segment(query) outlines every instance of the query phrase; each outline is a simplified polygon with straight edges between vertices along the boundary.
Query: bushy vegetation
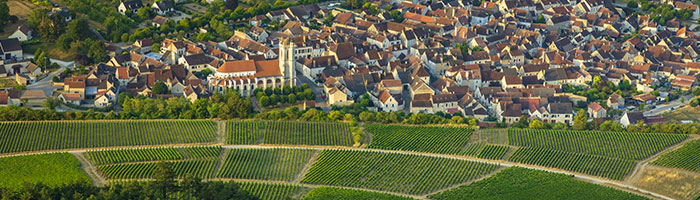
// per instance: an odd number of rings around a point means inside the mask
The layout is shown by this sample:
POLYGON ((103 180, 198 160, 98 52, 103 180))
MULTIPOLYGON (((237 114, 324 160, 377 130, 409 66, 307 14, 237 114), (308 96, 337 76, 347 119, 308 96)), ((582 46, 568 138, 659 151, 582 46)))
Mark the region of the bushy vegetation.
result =
POLYGON ((462 160, 414 155, 360 151, 336 150, 324 150, 301 182, 304 183, 334 185, 360 188, 364 188, 410 194, 425 194, 443 188, 475 179, 498 168, 498 166, 489 164, 462 160))
POLYGON ((366 124, 365 129, 373 134, 373 138, 368 148, 373 148, 393 150, 399 150, 448 154, 456 154, 460 152, 462 148, 466 145, 474 130, 468 128, 448 127, 411 126, 388 125, 384 125, 366 124))
MULTIPOLYGON (((81 163, 75 157, 68 153, 56 153, 54 154, 47 154, 20 156, 6 157, 0 158, 0 184, 0 188, 7 188, 13 190, 19 190, 26 184, 32 184, 41 183, 44 185, 53 187, 73 182, 90 182, 90 180, 84 173, 81 168, 81 163)), ((0 196, 4 196, 1 192, 0 196)))
POLYGON ((700 140, 696 140, 687 143, 680 148, 676 150, 667 153, 663 155, 653 162, 653 164, 669 167, 678 168, 684 169, 692 171, 700 172, 700 140))
POLYGON ((646 199, 646 198, 605 186, 598 185, 577 180, 570 176, 536 170, 514 167, 504 169, 504 170, 489 178, 464 186, 433 195, 428 198, 441 200, 454 199, 579 199, 583 200, 596 199, 646 199))
POLYGON ((310 191, 303 199, 306 200, 333 200, 342 199, 365 200, 411 200, 414 198, 411 198, 383 193, 373 192, 358 190, 337 188, 323 187, 319 187, 310 191))
POLYGON ((222 166, 217 176, 223 178, 257 179, 262 180, 274 180, 293 181, 301 171, 303 167, 309 160, 314 150, 302 149, 232 149, 222 166))
POLYGON ((199 143, 212 142, 216 139, 214 122, 208 121, 180 120, 182 121, 114 121, 110 122, 100 121, 87 122, 83 121, 59 122, 10 122, 0 123, 0 153, 47 150, 54 149, 85 148, 116 146, 127 146, 184 143, 199 143))
POLYGON ((347 123, 317 122, 276 121, 229 121, 227 125, 227 144, 257 144, 261 143, 268 144, 310 145, 353 146, 353 139, 349 127, 347 123))

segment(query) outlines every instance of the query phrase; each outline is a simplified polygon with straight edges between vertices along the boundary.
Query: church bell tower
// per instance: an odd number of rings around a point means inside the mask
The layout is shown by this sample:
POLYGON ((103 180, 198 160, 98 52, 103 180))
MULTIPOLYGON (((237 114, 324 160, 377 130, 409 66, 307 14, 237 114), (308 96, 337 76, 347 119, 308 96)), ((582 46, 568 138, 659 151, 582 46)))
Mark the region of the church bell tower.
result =
POLYGON ((287 38, 284 38, 279 40, 279 67, 281 72, 284 79, 284 84, 288 84, 291 86, 296 86, 295 54, 295 45, 292 40, 287 38))

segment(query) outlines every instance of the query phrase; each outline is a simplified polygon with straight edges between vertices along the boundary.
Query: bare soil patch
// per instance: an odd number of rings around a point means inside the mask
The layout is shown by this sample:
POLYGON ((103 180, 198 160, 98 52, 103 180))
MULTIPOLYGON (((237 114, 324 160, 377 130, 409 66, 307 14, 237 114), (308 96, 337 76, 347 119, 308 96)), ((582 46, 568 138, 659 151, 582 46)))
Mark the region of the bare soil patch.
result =
POLYGON ((677 169, 668 168, 652 165, 648 165, 643 170, 639 178, 633 184, 641 188, 663 194, 673 198, 682 199, 693 199, 700 196, 700 173, 698 173, 677 169))

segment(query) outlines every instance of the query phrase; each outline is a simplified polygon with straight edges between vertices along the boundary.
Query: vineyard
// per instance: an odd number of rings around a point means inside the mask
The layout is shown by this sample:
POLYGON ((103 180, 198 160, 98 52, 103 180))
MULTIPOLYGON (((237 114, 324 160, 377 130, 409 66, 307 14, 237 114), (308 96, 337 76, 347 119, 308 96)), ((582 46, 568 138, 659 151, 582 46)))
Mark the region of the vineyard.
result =
POLYGON ((580 153, 632 160, 641 160, 682 141, 688 136, 686 135, 674 134, 634 133, 612 132, 583 131, 547 130, 517 129, 508 129, 509 144, 515 146, 529 147, 580 153))
POLYGON ((505 146, 491 145, 487 145, 478 153, 477 157, 479 158, 496 160, 501 159, 504 157, 509 148, 510 147, 505 146))
POLYGON ((413 200, 411 198, 383 193, 373 192, 358 190, 347 189, 326 187, 319 187, 310 191, 303 199, 306 200, 336 200, 340 199, 365 200, 413 200))
POLYGON ((409 194, 425 194, 436 190, 472 180, 488 173, 498 168, 496 165, 453 159, 424 156, 360 151, 334 150, 325 150, 320 153, 317 161, 311 168, 307 175, 303 178, 302 183, 321 184, 365 188, 409 194))
POLYGON ((478 135, 479 140, 487 143, 492 144, 507 145, 508 143, 508 134, 507 129, 502 128, 500 129, 494 129, 488 128, 490 129, 480 129, 476 131, 478 135))
POLYGON ((221 147, 193 147, 189 148, 166 148, 144 149, 115 150, 103 151, 90 151, 86 154, 97 165, 97 169, 108 179, 139 179, 152 178, 154 172, 158 167, 158 162, 168 162, 172 164, 172 169, 178 177, 183 177, 188 174, 202 178, 212 178, 213 172, 218 162, 218 156, 221 151, 221 147))
POLYGON ((276 121, 227 121, 227 144, 276 144, 299 145, 318 145, 341 146, 353 146, 353 141, 352 136, 348 124, 344 123, 316 122, 277 121, 276 121))
POLYGON ((213 121, 193 120, 173 120, 169 121, 86 121, 64 122, 47 122, 43 121, 31 122, 0 122, 0 153, 6 153, 57 149, 86 148, 119 146, 155 145, 181 143, 206 143, 215 141, 215 127, 213 121))
POLYGON ((373 134, 373 138, 368 148, 386 149, 389 150, 400 150, 422 152, 427 152, 445 154, 457 154, 468 142, 473 130, 465 128, 445 127, 411 126, 383 125, 366 124, 365 129, 373 134))
POLYGON ((653 164, 668 167, 685 169, 691 171, 700 172, 700 140, 696 140, 687 143, 679 149, 669 152, 663 155, 653 162, 653 164))
POLYGON ((646 199, 646 198, 622 191, 617 190, 610 187, 584 182, 567 175, 515 167, 511 167, 503 170, 495 175, 486 179, 440 193, 428 196, 429 198, 441 200, 464 199, 570 199, 574 200, 607 199, 646 199))
POLYGON ((273 184, 250 182, 241 182, 241 189, 247 191, 263 200, 270 200, 289 199, 295 193, 301 189, 301 186, 296 185, 284 184, 273 184))
POLYGON ((465 148, 464 152, 461 153, 462 155, 477 156, 480 152, 487 144, 483 142, 475 142, 477 143, 473 143, 467 144, 466 148, 465 148))
POLYGON ((609 178, 611 179, 622 180, 626 175, 632 171, 635 166, 636 161, 623 159, 600 156, 562 151, 541 149, 537 148, 528 148, 520 148, 508 159, 511 161, 556 168, 582 173, 609 178))
POLYGON ((87 151, 87 155, 93 162, 98 165, 107 164, 112 164, 128 162, 152 161, 161 160, 181 160, 182 156, 179 151, 174 148, 150 148, 148 149, 130 149, 118 150, 96 151, 87 151))
POLYGON ((0 158, 0 184, 0 188, 19 189, 26 183, 34 184, 39 182, 49 186, 56 186, 77 181, 81 181, 90 182, 90 180, 81 169, 81 163, 72 155, 68 153, 56 153, 52 154, 46 154, 6 157, 0 158))
POLYGON ((292 181, 302 169, 304 165, 308 162, 311 156, 314 151, 306 149, 232 149, 218 174, 218 177, 225 178, 255 179, 264 180, 273 180, 292 181))

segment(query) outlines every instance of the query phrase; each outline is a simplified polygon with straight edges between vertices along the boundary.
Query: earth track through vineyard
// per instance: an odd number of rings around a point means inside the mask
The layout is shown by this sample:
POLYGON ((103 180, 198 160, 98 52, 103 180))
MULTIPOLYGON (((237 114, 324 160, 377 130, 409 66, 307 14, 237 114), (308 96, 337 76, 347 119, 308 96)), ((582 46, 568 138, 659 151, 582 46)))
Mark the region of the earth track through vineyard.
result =
POLYGON ((107 182, 105 178, 97 171, 97 169, 91 161, 85 155, 86 151, 78 151, 74 152, 69 152, 78 159, 81 163, 81 167, 92 181, 94 185, 99 187, 104 186, 107 182))

